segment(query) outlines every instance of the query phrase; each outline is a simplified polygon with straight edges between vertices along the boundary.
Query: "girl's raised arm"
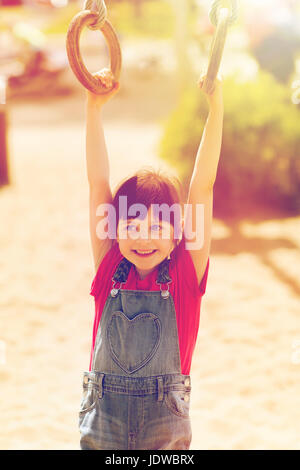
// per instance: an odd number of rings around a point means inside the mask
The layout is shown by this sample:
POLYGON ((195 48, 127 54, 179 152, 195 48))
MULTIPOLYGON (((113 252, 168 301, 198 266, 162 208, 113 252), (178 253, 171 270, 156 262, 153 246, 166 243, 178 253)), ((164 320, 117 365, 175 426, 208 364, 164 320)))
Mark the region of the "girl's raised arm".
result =
MULTIPOLYGON (((187 248, 190 252, 196 272, 199 285, 204 275, 210 251, 212 219, 213 215, 213 187, 215 182, 220 155, 222 139, 224 107, 223 107, 222 84, 221 79, 217 78, 213 95, 206 95, 209 103, 209 113, 198 151, 190 183, 188 199, 188 209, 185 216, 185 223, 186 237, 188 240, 187 248)), ((201 88, 204 80, 204 75, 199 82, 199 87, 201 88)))
MULTIPOLYGON (((86 114, 86 154, 87 174, 89 186, 89 218, 90 234, 94 263, 96 273, 102 260, 111 247, 113 241, 108 238, 102 239, 96 233, 98 224, 104 216, 96 216, 98 206, 102 204, 108 204, 112 203, 112 195, 109 182, 110 175, 109 172, 109 162, 102 122, 102 106, 109 99, 119 90, 119 83, 116 83, 112 91, 106 94, 101 95, 97 95, 87 91, 86 114)), ((109 88, 114 80, 109 71, 103 71, 97 75, 102 83, 106 83, 109 88)))

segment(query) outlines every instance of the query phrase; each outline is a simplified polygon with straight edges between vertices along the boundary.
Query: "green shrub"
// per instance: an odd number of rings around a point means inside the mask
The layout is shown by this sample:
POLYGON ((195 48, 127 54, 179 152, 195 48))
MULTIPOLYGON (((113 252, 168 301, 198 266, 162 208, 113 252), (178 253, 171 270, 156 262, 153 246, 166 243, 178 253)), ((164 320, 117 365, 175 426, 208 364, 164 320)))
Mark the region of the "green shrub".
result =
MULTIPOLYGON (((241 83, 233 76, 224 80, 223 85, 225 110, 222 149, 214 191, 214 206, 216 214, 236 214, 243 213, 246 207, 254 207, 258 204, 276 206, 280 209, 296 211, 300 209, 300 146, 299 107, 291 102, 292 91, 279 83, 268 73, 260 71, 255 80, 241 83)), ((208 113, 206 98, 196 85, 193 90, 189 90, 183 95, 177 108, 172 114, 165 126, 165 132, 160 145, 160 156, 173 164, 177 169, 187 191, 194 163, 208 113)))

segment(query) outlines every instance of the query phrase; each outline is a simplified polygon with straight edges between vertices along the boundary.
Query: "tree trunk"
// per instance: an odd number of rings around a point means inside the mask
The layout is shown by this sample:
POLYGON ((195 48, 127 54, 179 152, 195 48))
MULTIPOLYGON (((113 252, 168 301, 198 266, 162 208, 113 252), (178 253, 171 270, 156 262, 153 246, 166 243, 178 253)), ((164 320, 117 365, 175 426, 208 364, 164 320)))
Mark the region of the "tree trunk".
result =
POLYGON ((133 0, 134 6, 134 13, 136 18, 141 18, 142 14, 142 1, 144 0, 133 0))
POLYGON ((175 51, 177 58, 178 69, 177 73, 178 87, 178 91, 180 95, 191 82, 193 76, 192 71, 192 67, 190 63, 187 51, 188 51, 189 38, 188 29, 188 23, 190 4, 189 0, 170 0, 174 10, 175 16, 175 34, 174 41, 175 51))

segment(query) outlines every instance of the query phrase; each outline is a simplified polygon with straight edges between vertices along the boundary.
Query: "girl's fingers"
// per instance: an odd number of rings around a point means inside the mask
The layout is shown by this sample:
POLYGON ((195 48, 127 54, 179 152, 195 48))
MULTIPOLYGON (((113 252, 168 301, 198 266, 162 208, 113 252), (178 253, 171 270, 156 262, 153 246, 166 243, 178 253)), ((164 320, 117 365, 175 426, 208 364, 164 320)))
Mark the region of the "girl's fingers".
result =
POLYGON ((202 88, 206 75, 205 73, 201 73, 198 81, 198 85, 201 89, 202 88))
POLYGON ((99 79, 101 83, 104 87, 109 88, 112 86, 113 82, 111 80, 104 77, 99 77, 99 79))
POLYGON ((110 89, 108 92, 109 95, 113 95, 117 92, 119 91, 120 86, 119 82, 116 82, 113 84, 112 85, 111 91, 110 89))
MULTIPOLYGON (((200 89, 201 87, 202 89, 205 80, 206 78, 206 74, 204 73, 202 73, 197 83, 200 89)), ((218 74, 215 80, 216 85, 217 84, 221 84, 223 81, 223 76, 222 74, 218 74)))
POLYGON ((108 88, 109 88, 112 86, 114 79, 114 77, 110 69, 106 68, 101 70, 100 71, 95 73, 94 76, 100 81, 102 85, 108 88))

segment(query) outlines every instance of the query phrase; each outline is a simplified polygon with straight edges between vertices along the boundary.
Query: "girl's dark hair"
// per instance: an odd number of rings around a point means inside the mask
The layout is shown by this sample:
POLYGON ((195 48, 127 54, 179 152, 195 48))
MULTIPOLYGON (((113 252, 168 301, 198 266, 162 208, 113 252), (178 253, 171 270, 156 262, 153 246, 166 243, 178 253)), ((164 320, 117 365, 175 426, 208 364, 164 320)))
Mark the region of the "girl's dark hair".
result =
MULTIPOLYGON (((120 183, 114 193, 112 203, 115 209, 116 215, 116 224, 118 227, 119 219, 128 219, 127 214, 122 214, 122 211, 119 211, 119 200, 120 196, 127 196, 127 211, 131 205, 138 203, 144 205, 148 210, 152 204, 167 204, 170 209, 173 204, 177 204, 181 209, 181 216, 183 213, 183 189, 179 179, 175 176, 169 176, 161 170, 142 168, 133 175, 120 183)), ((174 227, 176 215, 173 211, 169 211, 169 221, 174 227)), ((159 213, 159 220, 165 219, 163 211, 159 213)))

